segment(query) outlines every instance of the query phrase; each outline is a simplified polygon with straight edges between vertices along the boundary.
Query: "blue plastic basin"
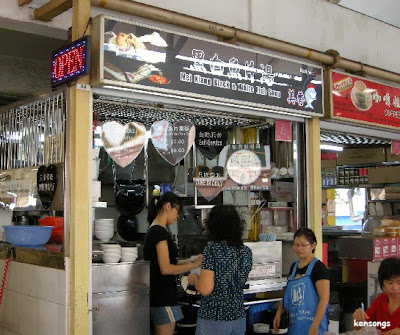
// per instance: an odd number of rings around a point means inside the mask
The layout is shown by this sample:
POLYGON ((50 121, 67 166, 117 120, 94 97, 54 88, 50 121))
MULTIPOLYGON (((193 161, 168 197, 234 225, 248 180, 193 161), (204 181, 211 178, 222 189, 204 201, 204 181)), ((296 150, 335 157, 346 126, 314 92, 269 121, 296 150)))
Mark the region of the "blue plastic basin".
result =
POLYGON ((53 226, 43 226, 21 225, 14 226, 10 225, 8 226, 3 226, 5 233, 7 241, 12 244, 18 246, 40 246, 47 243, 50 239, 53 226))

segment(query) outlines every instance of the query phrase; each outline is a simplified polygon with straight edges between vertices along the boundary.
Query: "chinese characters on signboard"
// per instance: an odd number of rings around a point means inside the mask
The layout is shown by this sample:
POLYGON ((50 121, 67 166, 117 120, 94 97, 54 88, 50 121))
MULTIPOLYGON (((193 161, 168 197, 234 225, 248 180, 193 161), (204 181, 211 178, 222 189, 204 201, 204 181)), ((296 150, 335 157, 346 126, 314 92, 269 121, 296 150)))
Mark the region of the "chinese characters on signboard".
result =
POLYGON ((102 18, 103 35, 100 39, 104 43, 99 47, 105 57, 100 57, 104 62, 100 66, 99 81, 104 84, 143 88, 177 94, 204 97, 211 100, 230 100, 238 104, 262 107, 272 107, 284 110, 323 116, 321 67, 288 60, 242 48, 213 41, 183 35, 176 33, 142 26, 106 18, 102 18))
POLYGON ((332 117, 356 121, 360 121, 371 124, 388 126, 393 127, 400 127, 400 89, 373 82, 363 79, 336 72, 332 72, 332 117))

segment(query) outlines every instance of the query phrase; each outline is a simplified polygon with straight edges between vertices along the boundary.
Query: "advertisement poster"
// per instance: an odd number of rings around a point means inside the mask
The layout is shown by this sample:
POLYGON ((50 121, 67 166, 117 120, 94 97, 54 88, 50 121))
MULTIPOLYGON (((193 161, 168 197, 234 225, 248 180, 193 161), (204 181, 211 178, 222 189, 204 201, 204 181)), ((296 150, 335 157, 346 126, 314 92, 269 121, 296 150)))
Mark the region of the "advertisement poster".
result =
POLYGON ((368 123, 376 125, 381 125, 400 128, 400 89, 373 82, 360 78, 336 72, 332 72, 332 118, 346 119, 368 123))
POLYGON ((100 49, 103 54, 99 77, 100 83, 138 88, 180 95, 199 97, 207 96, 207 99, 219 101, 233 101, 240 104, 265 108, 272 107, 287 111, 294 111, 306 114, 323 116, 322 76, 320 67, 281 58, 211 40, 207 40, 112 19, 104 18, 100 40, 100 49))

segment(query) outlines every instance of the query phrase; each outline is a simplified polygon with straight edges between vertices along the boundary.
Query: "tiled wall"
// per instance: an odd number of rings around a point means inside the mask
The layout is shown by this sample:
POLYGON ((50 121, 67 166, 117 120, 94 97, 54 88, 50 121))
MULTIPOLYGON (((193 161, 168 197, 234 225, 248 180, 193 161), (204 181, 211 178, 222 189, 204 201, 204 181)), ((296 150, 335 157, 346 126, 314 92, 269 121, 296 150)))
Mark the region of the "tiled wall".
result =
MULTIPOLYGON (((0 335, 66 335, 66 284, 65 271, 44 267, 10 261, 9 269, 3 299, 0 309, 0 335)), ((5 260, 0 260, 0 280, 2 276, 5 264, 5 260)))

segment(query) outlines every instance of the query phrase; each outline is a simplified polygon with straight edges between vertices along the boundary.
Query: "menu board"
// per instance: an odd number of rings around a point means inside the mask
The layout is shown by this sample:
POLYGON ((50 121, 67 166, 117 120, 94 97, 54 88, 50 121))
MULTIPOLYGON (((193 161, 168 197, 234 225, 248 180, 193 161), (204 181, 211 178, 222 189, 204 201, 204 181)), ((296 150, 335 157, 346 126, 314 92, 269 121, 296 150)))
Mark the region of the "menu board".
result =
POLYGON ((96 57, 98 70, 96 84, 125 86, 177 95, 203 98, 219 101, 230 101, 240 105, 255 106, 259 108, 272 108, 300 114, 323 116, 322 71, 321 67, 274 56, 238 46, 186 35, 180 33, 101 16, 95 19, 94 34, 100 35, 93 39, 99 42, 100 57, 96 57))
POLYGON ((49 208, 52 202, 55 195, 58 181, 58 171, 56 165, 43 166, 45 165, 39 167, 37 174, 37 185, 39 197, 41 201, 44 208, 49 208))
POLYGON ((218 156, 227 143, 228 135, 227 129, 223 128, 213 127, 212 129, 209 127, 196 127, 196 146, 199 150, 206 158, 211 160, 218 156))
POLYGON ((224 185, 224 190, 269 190, 271 185, 271 173, 269 157, 269 146, 260 144, 235 144, 229 145, 228 154, 228 159, 226 165, 226 169, 229 177, 224 185))
POLYGON ((174 123, 164 120, 153 122, 151 129, 151 139, 154 146, 159 153, 166 161, 172 165, 175 165, 184 158, 193 145, 195 137, 195 127, 190 121, 179 121, 174 123))

